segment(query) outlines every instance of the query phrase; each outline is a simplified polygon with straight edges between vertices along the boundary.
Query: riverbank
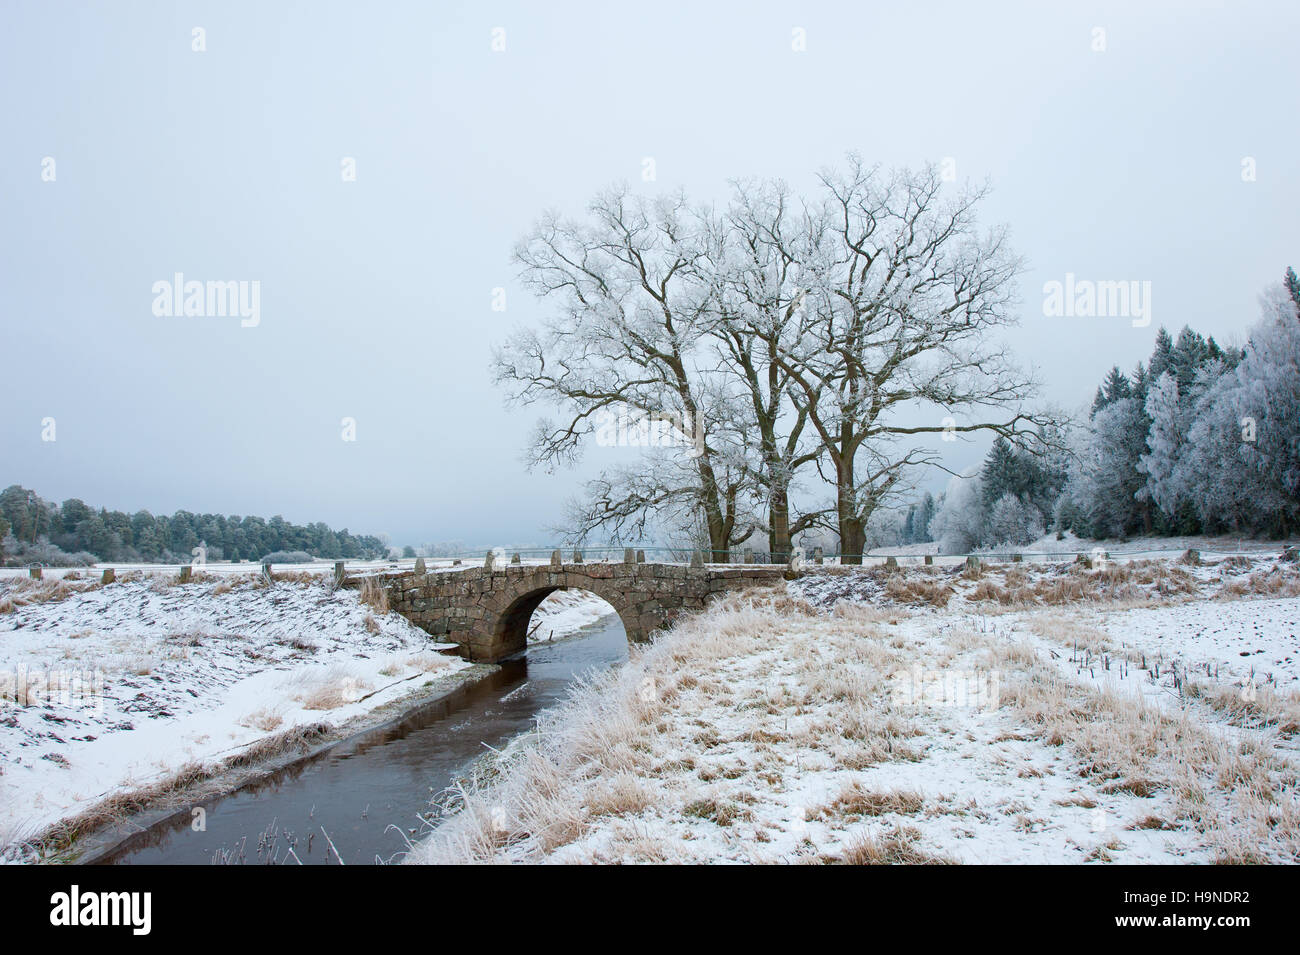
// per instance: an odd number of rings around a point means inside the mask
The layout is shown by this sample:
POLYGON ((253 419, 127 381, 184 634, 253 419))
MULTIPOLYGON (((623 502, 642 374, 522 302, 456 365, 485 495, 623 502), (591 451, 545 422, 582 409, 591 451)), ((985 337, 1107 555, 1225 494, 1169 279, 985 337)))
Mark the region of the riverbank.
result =
MULTIPOLYGON (((207 796, 374 725, 493 670, 462 661, 397 614, 381 613, 354 591, 333 589, 325 577, 282 578, 270 585, 254 575, 195 578, 182 586, 172 575, 133 574, 105 587, 91 580, 32 581, 17 577, 0 582, 0 850, 6 862, 62 857, 88 832, 110 832, 121 819, 143 812, 165 815, 169 808, 207 796)), ((591 615, 581 600, 570 600, 539 615, 551 621, 547 633, 579 626, 591 615)))
POLYGON ((1180 863, 1300 861, 1300 600, 1300 573, 1276 554, 1198 565, 1163 562, 1033 568, 1010 564, 976 569, 811 572, 775 594, 730 596, 633 655, 626 667, 589 681, 465 788, 441 822, 407 858, 411 863, 514 862, 1180 863))

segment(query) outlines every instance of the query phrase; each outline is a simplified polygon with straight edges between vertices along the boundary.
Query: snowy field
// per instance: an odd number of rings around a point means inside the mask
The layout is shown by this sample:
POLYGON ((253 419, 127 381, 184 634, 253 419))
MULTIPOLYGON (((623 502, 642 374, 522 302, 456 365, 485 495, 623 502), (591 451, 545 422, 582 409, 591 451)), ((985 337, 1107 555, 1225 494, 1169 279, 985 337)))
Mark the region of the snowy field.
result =
POLYGON ((493 772, 468 782, 409 861, 641 862, 1176 863, 1300 861, 1300 694, 1300 571, 1273 551, 1200 566, 1138 560, 1096 566, 1004 564, 966 573, 957 568, 818 570, 765 593, 732 596, 679 626, 617 671, 596 679, 508 751, 493 772))
MULTIPOLYGON (((38 581, 12 575, 0 581, 0 847, 29 838, 109 797, 141 790, 247 752, 274 737, 321 724, 332 728, 470 666, 396 613, 380 613, 353 590, 331 588, 328 575, 286 575, 269 586, 256 575, 201 574, 182 586, 173 574, 126 572, 113 584, 101 587, 99 575, 64 574, 38 581)), ((611 612, 607 604, 587 594, 558 593, 535 612, 533 640, 558 639, 611 612)))

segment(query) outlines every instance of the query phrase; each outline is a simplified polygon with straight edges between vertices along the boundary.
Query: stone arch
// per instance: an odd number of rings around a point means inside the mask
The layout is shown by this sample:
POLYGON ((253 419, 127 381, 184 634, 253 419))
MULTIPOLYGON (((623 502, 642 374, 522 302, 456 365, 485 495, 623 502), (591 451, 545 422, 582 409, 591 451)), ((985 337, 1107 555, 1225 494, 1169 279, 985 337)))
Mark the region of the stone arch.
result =
MULTIPOLYGON (((702 609, 713 595, 781 578, 785 568, 764 566, 706 568, 681 565, 597 562, 586 564, 576 561, 570 564, 516 565, 451 570, 384 573, 376 576, 387 592, 390 607, 441 642, 455 642, 463 656, 475 661, 495 661, 525 648, 527 621, 540 602, 555 590, 585 590, 601 598, 616 610, 630 642, 646 641, 653 632, 670 625, 679 614, 702 609)), ((361 588, 364 576, 346 577, 342 586, 361 588)))
POLYGON ((527 628, 533 613, 546 597, 555 592, 565 590, 580 590, 591 594, 606 602, 619 617, 629 641, 636 642, 645 639, 638 626, 639 619, 635 608, 625 595, 603 585, 606 581, 588 578, 576 583, 553 583, 549 575, 543 574, 520 581, 507 589, 493 603, 500 608, 483 620, 483 642, 487 659, 498 659, 524 651, 527 645, 527 628))

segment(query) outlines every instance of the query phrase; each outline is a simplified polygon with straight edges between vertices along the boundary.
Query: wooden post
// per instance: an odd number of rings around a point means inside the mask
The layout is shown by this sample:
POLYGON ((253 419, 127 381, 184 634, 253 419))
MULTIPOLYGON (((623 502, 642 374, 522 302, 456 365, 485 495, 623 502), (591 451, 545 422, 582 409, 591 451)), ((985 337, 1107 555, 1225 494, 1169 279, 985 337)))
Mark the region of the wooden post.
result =
POLYGON ((115 570, 112 568, 106 568, 103 572, 101 581, 104 586, 115 582, 115 570))
POLYGON ((192 571, 192 565, 185 565, 180 567, 179 580, 182 584, 190 582, 192 571))
POLYGON ((334 580, 337 585, 341 585, 344 579, 345 573, 345 561, 339 560, 334 562, 334 580))
POLYGON ((824 552, 823 547, 819 546, 814 549, 814 560, 816 564, 820 565, 824 563, 824 552))
POLYGON ((264 561, 261 566, 262 567, 261 571, 263 579, 269 582, 273 581, 272 563, 268 561, 264 561))
POLYGON ((933 555, 927 555, 924 555, 923 561, 926 566, 934 565, 934 559, 933 555))
POLYGON ((33 579, 42 579, 42 569, 38 566, 33 566, 29 568, 29 576, 33 579))
POLYGON ((894 556, 887 556, 885 562, 884 567, 889 570, 898 570, 899 566, 897 558, 894 556))

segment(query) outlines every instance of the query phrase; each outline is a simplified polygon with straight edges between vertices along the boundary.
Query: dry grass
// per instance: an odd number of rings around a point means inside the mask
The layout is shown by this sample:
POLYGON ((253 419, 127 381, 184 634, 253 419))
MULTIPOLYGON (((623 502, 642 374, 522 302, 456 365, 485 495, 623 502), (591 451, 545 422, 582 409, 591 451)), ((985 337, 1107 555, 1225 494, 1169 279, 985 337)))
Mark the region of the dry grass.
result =
POLYGON ((356 702, 365 696, 373 685, 366 680, 358 677, 345 665, 337 664, 333 666, 314 668, 292 674, 289 679, 293 689, 293 698, 299 701, 304 708, 310 710, 326 710, 356 702))
POLYGON ((889 598, 900 603, 923 604, 941 608, 946 606, 954 591, 952 586, 942 581, 892 574, 885 583, 885 591, 889 598))
POLYGON ((839 857, 828 860, 839 864, 856 865, 943 865, 956 864, 954 859, 921 849, 918 845, 921 837, 919 830, 909 826, 897 825, 881 834, 863 833, 850 838, 839 857))
POLYGON ((924 808, 924 798, 918 792, 903 790, 875 791, 867 789, 859 782, 855 782, 841 792, 830 804, 818 808, 809 813, 809 818, 818 819, 834 816, 850 818, 859 817, 872 817, 890 814, 916 814, 924 808))
POLYGON ((1293 737, 1300 733, 1300 694, 1296 691, 1282 691, 1266 682, 1250 688, 1233 685, 1208 686, 1188 680, 1184 685, 1184 692, 1191 698, 1201 700, 1227 717, 1229 724, 1255 730, 1273 730, 1285 737, 1293 737))
POLYGON ((590 788, 586 796, 585 804, 588 811, 592 816, 618 816, 639 813, 653 804, 653 796, 646 783, 633 774, 623 772, 615 775, 608 782, 600 782, 590 788))
POLYGON ((390 607, 387 589, 376 577, 365 577, 362 582, 359 599, 361 603, 371 608, 373 612, 381 616, 390 612, 390 607))
POLYGON ((1245 580, 1234 580, 1223 583, 1215 595, 1215 599, 1237 599, 1248 596, 1289 597, 1300 596, 1300 572, 1287 564, 1279 563, 1271 569, 1256 571, 1245 580))
POLYGON ((1186 819, 1223 858, 1243 854, 1243 833, 1249 833, 1251 851, 1275 860, 1300 861, 1300 806, 1293 797, 1297 784, 1295 769, 1263 743, 1250 738, 1231 739, 1212 726, 1195 721, 1187 710, 1169 711, 1141 697, 1066 683, 1055 670, 1040 663, 1027 666, 1004 682, 1002 699, 1017 708, 1045 743, 1069 747, 1078 761, 1077 772, 1105 792, 1126 793, 1146 799, 1161 792, 1170 796, 1180 819, 1186 819))
POLYGON ((270 732, 280 727, 283 723, 283 715, 274 708, 263 707, 243 717, 238 721, 239 725, 257 729, 264 732, 270 732))
POLYGON ((49 578, 33 579, 29 577, 16 577, 6 580, 0 593, 0 614, 14 613, 19 607, 63 600, 72 595, 98 590, 103 586, 99 579, 84 579, 69 574, 61 578, 49 578))
POLYGON ((1049 573, 1034 579, 1023 566, 1013 566, 1003 574, 1001 584, 987 576, 967 595, 969 600, 979 603, 993 603, 1010 610, 1084 603, 1114 605, 1158 605, 1192 597, 1199 592, 1198 579, 1184 568, 1160 560, 1136 560, 1124 563, 1110 562, 1100 569, 1092 570, 1083 564, 1058 565, 1049 573))

